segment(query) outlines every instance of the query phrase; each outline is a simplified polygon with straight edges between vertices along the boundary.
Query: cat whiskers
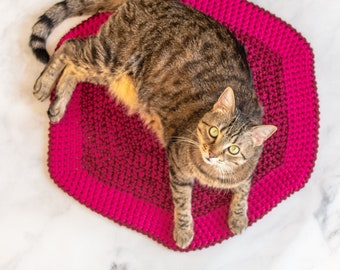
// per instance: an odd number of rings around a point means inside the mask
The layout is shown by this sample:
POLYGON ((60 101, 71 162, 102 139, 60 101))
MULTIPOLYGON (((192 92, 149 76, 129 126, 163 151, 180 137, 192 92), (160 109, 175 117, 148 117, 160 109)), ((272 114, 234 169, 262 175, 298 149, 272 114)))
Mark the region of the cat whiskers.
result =
POLYGON ((172 138, 174 142, 182 142, 190 144, 195 146, 199 148, 200 146, 201 145, 197 142, 191 139, 186 137, 175 136, 172 138))
POLYGON ((221 177, 223 184, 225 181, 225 173, 223 168, 221 167, 223 166, 217 166, 220 176, 220 179, 221 177))
POLYGON ((194 136, 197 140, 199 139, 195 129, 194 131, 187 129, 186 129, 190 134, 190 135, 194 136))

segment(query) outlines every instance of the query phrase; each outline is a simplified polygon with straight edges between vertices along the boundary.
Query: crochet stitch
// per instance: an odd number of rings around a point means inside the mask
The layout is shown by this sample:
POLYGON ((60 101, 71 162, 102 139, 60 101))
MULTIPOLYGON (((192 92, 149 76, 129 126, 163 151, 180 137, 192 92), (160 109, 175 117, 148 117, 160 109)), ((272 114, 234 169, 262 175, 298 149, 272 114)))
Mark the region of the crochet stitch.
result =
MULTIPOLYGON (((83 204, 102 215, 148 236, 171 249, 179 251, 172 237, 173 225, 173 207, 169 183, 165 150, 161 148, 153 134, 146 129, 137 115, 127 116, 125 108, 110 97, 104 87, 87 83, 80 83, 75 90, 64 117, 59 123, 50 126, 49 135, 49 155, 48 164, 51 177, 65 191, 83 204)), ((304 186, 309 178, 315 163, 318 143, 319 114, 314 71, 313 52, 306 40, 290 26, 273 15, 253 4, 243 0, 188 0, 184 2, 213 17, 221 23, 228 27, 247 48, 248 60, 253 73, 256 92, 265 109, 264 122, 276 125, 279 129, 272 138, 266 142, 263 154, 256 169, 250 194, 248 214, 250 225, 261 218, 279 203, 304 186)), ((227 225, 227 217, 230 196, 228 192, 195 185, 193 193, 192 210, 195 226, 195 238, 187 250, 194 250, 204 248, 229 238, 232 234, 227 225)), ((109 12, 95 15, 72 30, 61 40, 60 44, 70 38, 94 35, 109 16, 109 12)))

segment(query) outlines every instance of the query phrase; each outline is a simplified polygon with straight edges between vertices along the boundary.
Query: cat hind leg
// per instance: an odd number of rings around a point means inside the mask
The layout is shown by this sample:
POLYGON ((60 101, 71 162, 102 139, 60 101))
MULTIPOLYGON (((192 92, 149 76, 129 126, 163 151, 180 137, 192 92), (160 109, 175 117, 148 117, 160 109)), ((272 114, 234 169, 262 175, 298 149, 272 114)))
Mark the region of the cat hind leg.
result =
POLYGON ((48 115, 52 123, 59 122, 63 117, 65 113, 68 102, 69 102, 78 82, 82 81, 86 77, 72 64, 68 64, 64 70, 58 82, 56 87, 55 96, 48 110, 48 115))
POLYGON ((66 56, 60 53, 55 53, 55 54, 49 63, 45 68, 41 74, 36 81, 34 86, 33 89, 33 93, 36 98, 41 101, 45 100, 50 96, 52 91, 56 84, 57 80, 62 72, 66 65, 66 56))
POLYGON ((81 40, 71 40, 64 43, 60 48, 52 57, 50 61, 37 80, 34 86, 34 95, 38 100, 43 101, 51 95, 53 89, 56 89, 54 98, 49 108, 48 113, 51 122, 55 123, 61 120, 65 113, 66 107, 78 82, 86 80, 87 74, 86 69, 79 64, 80 59, 76 59, 75 55, 77 51, 81 51, 85 43, 81 40))

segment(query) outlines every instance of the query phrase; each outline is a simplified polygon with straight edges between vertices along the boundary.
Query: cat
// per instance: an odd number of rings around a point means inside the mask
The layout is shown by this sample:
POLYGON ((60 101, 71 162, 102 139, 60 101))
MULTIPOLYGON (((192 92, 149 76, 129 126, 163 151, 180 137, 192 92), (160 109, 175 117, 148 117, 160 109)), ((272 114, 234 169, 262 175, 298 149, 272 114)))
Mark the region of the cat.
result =
POLYGON ((191 197, 195 178, 200 184, 215 188, 230 190, 232 195, 227 223, 234 234, 240 234, 248 226, 247 209, 247 200, 251 185, 252 177, 262 151, 264 142, 278 130, 274 125, 262 125, 263 110, 254 90, 252 74, 247 61, 245 49, 235 38, 230 31, 210 17, 176 0, 65 0, 54 5, 41 16, 33 27, 30 42, 33 52, 40 61, 47 64, 34 86, 34 94, 37 99, 46 100, 56 86, 55 96, 47 112, 52 123, 61 121, 76 84, 83 81, 107 86, 109 93, 127 107, 128 113, 138 113, 147 126, 155 133, 161 145, 166 149, 169 167, 170 186, 174 205, 174 221, 173 238, 178 248, 185 249, 190 245, 194 236, 194 226, 191 211, 191 197), (92 37, 68 40, 50 57, 46 50, 46 41, 54 27, 69 17, 96 13, 103 11, 114 11, 106 23, 102 25, 98 34, 92 37))

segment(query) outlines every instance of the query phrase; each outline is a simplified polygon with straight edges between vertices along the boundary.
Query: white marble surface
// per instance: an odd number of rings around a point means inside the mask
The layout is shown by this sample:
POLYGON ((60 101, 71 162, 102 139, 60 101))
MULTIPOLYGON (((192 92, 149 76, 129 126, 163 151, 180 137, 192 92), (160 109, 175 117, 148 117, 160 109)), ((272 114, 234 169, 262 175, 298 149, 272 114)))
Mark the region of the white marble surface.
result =
MULTIPOLYGON (((252 0, 257 4, 271 11, 291 24, 309 40, 314 49, 316 60, 316 72, 321 109, 320 149, 315 169, 309 183, 305 188, 281 204, 263 219, 247 230, 244 234, 204 250, 182 254, 171 251, 140 234, 118 225, 86 208, 60 190, 50 179, 46 168, 48 119, 46 113, 48 103, 38 103, 32 96, 32 85, 43 67, 33 57, 27 45, 31 27, 36 19, 55 0, 16 0, 1 0, 0 5, 0 149, 0 270, 58 269, 107 270, 125 269, 158 270, 169 269, 220 270, 224 269, 253 270, 340 270, 340 126, 339 122, 340 108, 340 2, 336 0, 278 0, 274 1, 252 0)), ((48 48, 53 49, 55 42, 64 30, 60 30, 52 39, 48 48)))

